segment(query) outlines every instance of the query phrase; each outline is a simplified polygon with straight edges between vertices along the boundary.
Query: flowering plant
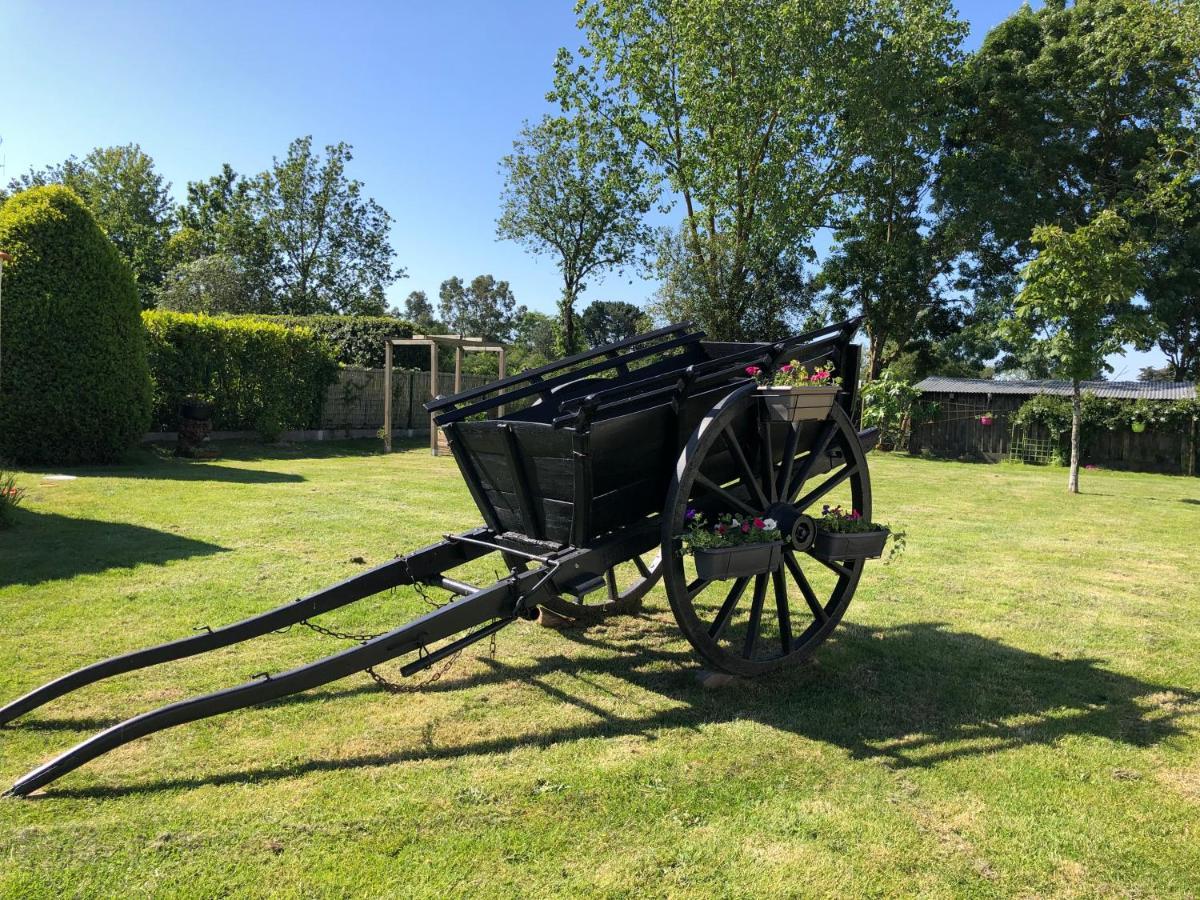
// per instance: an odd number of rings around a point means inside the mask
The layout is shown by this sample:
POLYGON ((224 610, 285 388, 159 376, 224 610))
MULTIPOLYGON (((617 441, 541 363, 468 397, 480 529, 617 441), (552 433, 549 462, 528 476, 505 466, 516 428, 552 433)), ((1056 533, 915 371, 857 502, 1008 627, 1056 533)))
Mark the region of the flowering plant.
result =
POLYGON ((26 489, 16 486, 14 474, 0 470, 0 528, 6 527, 11 524, 13 510, 22 502, 26 489))
POLYGON ((683 536, 684 552, 707 549, 715 549, 749 544, 764 543, 782 540, 782 536, 776 521, 772 518, 752 517, 738 518, 730 514, 721 514, 714 523, 710 523, 703 514, 694 509, 689 509, 685 515, 686 530, 683 536))
POLYGON ((745 371, 763 386, 782 387, 819 387, 840 386, 842 382, 841 376, 835 376, 833 363, 829 361, 817 366, 811 371, 795 359, 780 366, 772 375, 768 376, 758 366, 748 366, 745 371))
POLYGON ((859 511, 853 509, 845 510, 840 506, 831 507, 827 504, 822 507, 821 515, 816 521, 817 528, 828 533, 843 534, 857 534, 881 531, 888 531, 892 546, 887 563, 904 550, 906 534, 902 531, 893 531, 886 525, 873 522, 863 517, 859 511))

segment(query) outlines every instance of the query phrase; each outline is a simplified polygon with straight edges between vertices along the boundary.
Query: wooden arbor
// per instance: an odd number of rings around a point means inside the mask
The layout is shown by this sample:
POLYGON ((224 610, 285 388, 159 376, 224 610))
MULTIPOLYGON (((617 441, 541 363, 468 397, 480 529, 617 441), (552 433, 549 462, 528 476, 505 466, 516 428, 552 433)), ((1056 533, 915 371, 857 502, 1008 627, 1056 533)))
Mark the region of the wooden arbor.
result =
MULTIPOLYGON (((453 347, 455 351, 454 386, 453 393, 458 394, 462 389, 461 381, 464 352, 493 352, 499 355, 499 379, 506 378, 506 348, 502 343, 488 341, 480 337, 468 337, 460 335, 416 335, 406 339, 394 338, 385 340, 384 387, 384 421, 383 425, 385 448, 388 453, 392 451, 392 391, 393 349, 398 346, 427 346, 430 353, 430 400, 438 397, 438 379, 439 373, 438 352, 441 347, 453 347)), ((439 453, 439 428, 430 414, 430 441, 431 453, 436 457, 439 453)), ((503 407, 499 413, 503 416, 503 407)))

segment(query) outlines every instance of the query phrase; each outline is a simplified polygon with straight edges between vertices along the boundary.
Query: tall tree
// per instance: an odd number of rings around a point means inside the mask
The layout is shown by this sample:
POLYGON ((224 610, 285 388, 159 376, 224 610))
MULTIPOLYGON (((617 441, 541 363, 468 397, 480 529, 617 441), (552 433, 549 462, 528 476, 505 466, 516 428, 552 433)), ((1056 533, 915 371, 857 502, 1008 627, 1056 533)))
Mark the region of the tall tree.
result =
POLYGON ((491 340, 510 341, 518 322, 526 311, 525 307, 516 305, 515 297, 507 281, 496 280, 491 274, 477 276, 467 285, 456 275, 442 282, 439 289, 439 311, 441 320, 454 332, 462 335, 484 337, 491 340))
POLYGON ((564 349, 567 354, 577 351, 575 304, 590 278, 637 262, 652 233, 643 220, 658 194, 648 183, 647 173, 635 154, 607 124, 581 113, 571 117, 546 117, 535 126, 524 125, 511 153, 500 161, 505 180, 497 229, 499 237, 519 242, 535 254, 551 254, 563 278, 560 312, 564 349))
POLYGON ((301 314, 324 312, 383 315, 386 311, 385 288, 405 273, 392 265, 394 253, 388 238, 391 217, 374 200, 363 196, 363 183, 345 176, 347 164, 353 159, 350 145, 343 142, 325 147, 324 156, 313 150, 310 135, 293 141, 284 160, 275 159, 273 166, 252 180, 248 210, 272 248, 271 281, 283 312, 301 314))
POLYGON ((156 289, 162 282, 166 266, 165 250, 171 227, 170 186, 155 169, 153 160, 136 143, 122 146, 94 149, 81 160, 72 156, 60 164, 27 173, 12 180, 8 190, 13 192, 40 185, 61 184, 75 190, 132 269, 143 308, 154 306, 156 289))
POLYGON ((787 0, 775 4, 746 0, 582 0, 577 6, 587 45, 576 55, 560 50, 552 99, 613 129, 683 205, 682 248, 694 260, 686 265, 686 281, 704 290, 686 295, 703 325, 718 338, 762 337, 750 328, 761 283, 770 281, 781 257, 797 253, 829 218, 854 154, 841 138, 851 64, 871 37, 855 26, 863 4, 854 0, 787 0))
POLYGON ((416 290, 409 293, 404 303, 404 317, 411 323, 418 332, 429 333, 435 323, 434 309, 425 292, 420 290, 416 290))
POLYGON ((937 328, 954 320, 944 308, 948 302, 942 283, 948 267, 943 241, 932 231, 927 199, 950 108, 946 98, 961 60, 959 47, 967 29, 956 17, 949 0, 910 0, 904 3, 878 3, 857 28, 874 39, 862 42, 863 54, 851 60, 851 95, 874 101, 853 103, 854 115, 847 118, 843 140, 855 150, 841 194, 844 209, 834 223, 835 247, 817 280, 824 301, 834 314, 845 315, 853 308, 861 313, 870 343, 867 372, 871 380, 900 355, 915 349, 919 341, 940 337, 937 328))
POLYGON ((1021 271, 1023 285, 1016 299, 1016 316, 1006 326, 1012 340, 1031 359, 1045 364, 1051 373, 1072 382, 1072 423, 1069 492, 1079 493, 1081 406, 1081 382, 1093 377, 1099 371, 1112 371, 1105 361, 1108 355, 1123 352, 1124 345, 1144 334, 1132 300, 1141 278, 1138 262, 1140 246, 1131 236, 1129 226, 1112 210, 1103 210, 1090 222, 1069 233, 1057 225, 1039 226, 1030 239, 1039 252, 1021 271))
POLYGON ((650 324, 650 318, 643 309, 631 303, 620 301, 594 301, 583 310, 580 319, 580 327, 587 346, 592 348, 624 340, 647 330, 650 324))
POLYGON ((1069 231, 1092 220, 1103 209, 1121 212, 1141 190, 1138 173, 1157 153, 1162 137, 1178 132, 1189 99, 1187 84, 1197 62, 1185 41, 1181 17, 1188 4, 1167 0, 1050 0, 1036 11, 1026 4, 987 35, 980 50, 969 59, 954 97, 956 109, 939 166, 935 197, 947 240, 961 251, 961 286, 974 290, 978 299, 1003 316, 1018 288, 1020 268, 1036 251, 1031 237, 1037 225, 1055 224, 1069 231))

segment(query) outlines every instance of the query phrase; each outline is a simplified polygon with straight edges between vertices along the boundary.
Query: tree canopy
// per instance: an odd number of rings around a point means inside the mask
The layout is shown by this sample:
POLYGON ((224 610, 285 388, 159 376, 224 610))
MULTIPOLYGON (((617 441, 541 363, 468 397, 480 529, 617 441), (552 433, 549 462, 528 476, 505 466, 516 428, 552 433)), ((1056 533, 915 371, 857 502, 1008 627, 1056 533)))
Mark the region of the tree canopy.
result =
POLYGON ((577 112, 573 117, 546 117, 534 127, 527 123, 514 143, 514 151, 500 161, 505 180, 497 229, 499 237, 517 241, 536 254, 549 254, 554 258, 564 281, 559 307, 565 353, 576 352, 575 303, 591 277, 637 263, 653 232, 643 221, 657 195, 635 153, 608 124, 577 112))

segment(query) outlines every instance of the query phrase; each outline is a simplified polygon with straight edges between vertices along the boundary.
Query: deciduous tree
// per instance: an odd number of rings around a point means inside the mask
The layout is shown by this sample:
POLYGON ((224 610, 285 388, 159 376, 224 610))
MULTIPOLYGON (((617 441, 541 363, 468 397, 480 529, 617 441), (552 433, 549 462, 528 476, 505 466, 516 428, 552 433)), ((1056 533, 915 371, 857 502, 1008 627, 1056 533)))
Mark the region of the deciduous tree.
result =
POLYGON ((649 185, 647 173, 633 149, 606 123, 579 111, 573 117, 546 117, 535 126, 525 125, 514 145, 514 151, 500 161, 505 180, 497 229, 499 237, 517 241, 534 253, 552 255, 563 278, 560 312, 564 350, 571 354, 578 349, 575 321, 575 305, 588 280, 604 272, 638 263, 652 232, 643 219, 655 201, 656 191, 649 185))
POLYGON ((1144 336, 1144 327, 1131 301, 1142 279, 1138 263, 1139 244, 1132 238, 1127 223, 1111 210, 1101 211, 1093 221, 1070 232, 1056 225, 1038 226, 1030 240, 1038 255, 1021 270, 1023 285, 1016 299, 1016 317, 1005 326, 1013 343, 1033 359, 1043 362, 1054 375, 1071 381, 1073 387, 1071 453, 1068 490, 1076 494, 1079 489, 1079 461, 1081 414, 1081 382, 1093 377, 1097 371, 1111 371, 1104 360, 1111 354, 1123 352, 1124 344, 1144 336))

